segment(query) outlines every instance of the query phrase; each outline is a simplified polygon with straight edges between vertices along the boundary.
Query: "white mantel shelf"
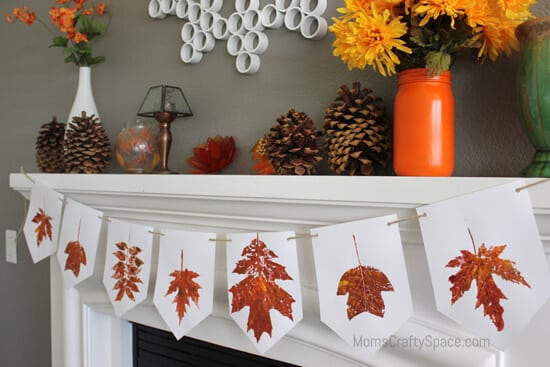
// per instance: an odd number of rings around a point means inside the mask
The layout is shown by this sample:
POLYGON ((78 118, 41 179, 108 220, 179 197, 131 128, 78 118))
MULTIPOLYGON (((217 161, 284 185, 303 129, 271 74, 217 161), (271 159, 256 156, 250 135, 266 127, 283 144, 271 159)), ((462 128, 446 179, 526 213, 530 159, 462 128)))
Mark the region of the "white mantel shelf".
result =
MULTIPOLYGON (((73 199, 102 211, 108 216, 151 225, 158 229, 171 228, 226 233, 244 231, 305 231, 313 227, 396 213, 400 217, 413 215, 416 207, 517 180, 513 178, 481 178, 459 177, 441 178, 419 177, 264 176, 232 175, 30 174, 32 178, 73 199)), ((550 349, 536 346, 539 341, 549 339, 550 306, 545 306, 516 345, 508 351, 500 352, 491 348, 423 350, 408 348, 384 347, 374 357, 364 360, 320 322, 314 266, 310 239, 298 241, 305 318, 284 338, 268 352, 265 356, 305 366, 435 366, 510 367, 521 365, 547 365, 550 360, 550 349)), ((93 277, 74 289, 64 289, 57 259, 51 257, 52 332, 52 365, 58 367, 131 367, 131 354, 128 348, 131 340, 127 320, 163 329, 167 329, 152 304, 153 282, 146 301, 119 320, 114 317, 101 281, 103 264, 97 264, 93 277)), ((404 248, 415 313, 397 334, 404 338, 410 336, 453 337, 464 338, 473 337, 436 311, 417 219, 399 224, 404 248)), ((215 302, 213 314, 191 331, 190 336, 254 353, 255 349, 229 317, 225 272, 225 254, 220 247, 217 252, 215 302)), ((530 187, 529 191, 546 252, 550 256, 550 182, 530 187)), ((10 174, 10 186, 28 199, 33 184, 25 174, 10 174)), ((99 263, 106 251, 104 242, 99 248, 99 263)), ((157 270, 153 267, 151 276, 153 281, 157 270)), ((102 242, 106 234, 105 227, 102 231, 102 242)), ((533 182, 541 179, 527 179, 533 182)))

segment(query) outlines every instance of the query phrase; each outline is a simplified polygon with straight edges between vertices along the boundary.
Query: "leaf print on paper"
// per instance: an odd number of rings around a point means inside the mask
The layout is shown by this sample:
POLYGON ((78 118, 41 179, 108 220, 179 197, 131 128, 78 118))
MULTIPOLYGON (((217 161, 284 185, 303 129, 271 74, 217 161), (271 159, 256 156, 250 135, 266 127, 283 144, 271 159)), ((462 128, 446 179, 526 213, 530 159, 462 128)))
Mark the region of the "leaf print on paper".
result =
POLYGON ((201 275, 188 269, 183 268, 184 257, 183 254, 183 250, 181 250, 181 261, 180 270, 176 270, 169 274, 174 278, 170 283, 169 287, 165 295, 165 297, 175 292, 177 292, 172 303, 176 303, 176 311, 178 315, 180 325, 191 299, 198 308, 199 306, 199 289, 202 287, 192 279, 196 278, 201 275))
POLYGON ((459 267, 459 271, 447 279, 452 285, 450 289, 452 295, 451 304, 453 304, 463 296, 463 294, 469 290, 473 281, 476 281, 477 291, 475 309, 482 305, 484 316, 489 316, 492 322, 498 331, 502 331, 504 327, 504 322, 503 317, 504 309, 499 301, 507 298, 495 282, 492 275, 497 275, 506 281, 531 287, 515 267, 515 262, 507 259, 501 259, 500 256, 505 249, 507 245, 492 246, 487 248, 484 242, 477 250, 471 230, 468 227, 468 232, 472 242, 474 253, 464 250, 460 250, 462 255, 454 258, 447 263, 446 267, 451 268, 459 267))
POLYGON ((247 275, 244 279, 232 286, 229 290, 232 294, 231 313, 237 312, 249 305, 249 312, 247 326, 247 331, 253 330, 258 343, 263 333, 267 333, 271 338, 272 332, 272 323, 269 310, 275 309, 282 315, 293 321, 292 309, 293 297, 274 281, 279 280, 292 280, 285 267, 271 260, 278 257, 262 240, 257 236, 249 245, 244 248, 241 254, 245 258, 237 262, 232 273, 247 275))
POLYGON ((80 271, 80 265, 86 265, 86 253, 85 248, 81 245, 80 241, 80 237, 81 219, 79 222, 77 233, 77 237, 76 241, 70 241, 65 248, 64 253, 68 254, 65 265, 64 271, 71 270, 76 278, 78 278, 80 271))
POLYGON ((41 208, 39 208, 38 211, 33 218, 31 222, 38 224, 35 230, 36 237, 37 241, 37 246, 39 247, 44 239, 47 237, 52 241, 52 222, 51 224, 52 218, 41 208))
POLYGON ((134 292, 139 293, 138 283, 144 283, 138 276, 144 263, 137 255, 142 251, 138 246, 129 247, 127 243, 123 242, 119 242, 114 245, 119 249, 112 254, 119 260, 113 267, 114 273, 111 278, 118 279, 113 288, 113 290, 118 290, 118 291, 115 301, 121 301, 125 295, 131 300, 135 302, 134 292))
POLYGON ((66 247, 64 251, 68 256, 65 265, 64 269, 65 271, 69 270, 73 272, 74 276, 77 278, 79 277, 81 265, 86 265, 86 252, 84 248, 78 240, 76 241, 70 241, 66 247))
POLYGON ((362 265, 359 254, 355 235, 352 235, 359 266, 348 270, 343 274, 339 281, 336 295, 344 295, 348 294, 347 305, 347 316, 349 320, 362 313, 367 312, 383 318, 385 311, 385 304, 382 295, 382 291, 395 291, 387 276, 381 271, 373 267, 362 265))

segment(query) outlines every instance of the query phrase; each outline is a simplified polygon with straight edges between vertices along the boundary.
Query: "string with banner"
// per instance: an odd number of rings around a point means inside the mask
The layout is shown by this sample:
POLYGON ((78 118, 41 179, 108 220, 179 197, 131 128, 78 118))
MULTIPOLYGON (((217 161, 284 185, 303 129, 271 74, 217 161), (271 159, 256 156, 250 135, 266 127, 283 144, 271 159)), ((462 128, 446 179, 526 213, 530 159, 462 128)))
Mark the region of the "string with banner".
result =
POLYGON ((550 274, 529 196, 525 188, 526 182, 518 181, 417 208, 417 212, 428 214, 420 222, 422 235, 437 307, 440 312, 459 323, 466 329, 482 337, 489 338, 492 344, 505 350, 547 300, 550 294, 550 274))
POLYGON ((413 314, 412 302, 400 235, 398 226, 392 226, 387 223, 397 220, 395 215, 381 217, 316 228, 312 229, 312 240, 320 306, 321 320, 352 347, 363 357, 369 357, 382 347, 381 343, 363 343, 358 341, 375 339, 386 340, 398 330, 413 314))
POLYGON ((57 255, 64 281, 65 287, 72 287, 92 276, 95 265, 100 233, 102 222, 101 218, 103 213, 71 199, 67 198, 62 222, 61 231, 57 255))
MULTIPOLYGON (((367 219, 311 229, 311 233, 273 232, 234 234, 230 235, 162 229, 155 231, 151 228, 104 216, 101 212, 69 199, 38 182, 33 183, 29 208, 24 229, 28 247, 35 263, 57 251, 66 286, 74 286, 92 275, 97 243, 102 221, 107 224, 107 244, 103 282, 117 316, 121 316, 146 299, 150 276, 154 235, 160 236, 154 303, 174 336, 178 340, 212 312, 214 258, 217 245, 224 244, 227 248, 227 274, 230 315, 261 354, 265 353, 302 319, 302 303, 296 246, 296 239, 311 240, 317 274, 321 319, 349 344, 352 336, 384 338, 394 333, 412 314, 412 305, 398 223, 417 219, 420 224, 437 306, 440 311, 476 334, 490 338, 494 345, 504 349, 549 297, 549 273, 527 189, 549 180, 527 182, 519 181, 417 208, 417 215, 400 218, 394 215, 367 219), (492 260, 498 270, 486 277, 467 276, 469 263, 492 260), (265 295, 261 292, 243 292, 243 288, 263 290, 253 286, 262 282, 270 286, 280 302, 265 302, 260 309, 254 308, 265 295), (363 298, 357 280, 358 274, 372 276, 363 298), (178 279, 187 276, 185 291, 178 279)), ((356 351, 363 357, 373 354, 378 348, 362 348, 356 351)))
POLYGON ((231 234, 231 242, 227 244, 227 274, 230 315, 247 336, 260 353, 264 353, 276 343, 302 319, 302 299, 297 257, 296 240, 288 238, 295 237, 295 232, 264 232, 257 233, 231 234))
POLYGON ((214 298, 215 252, 216 244, 210 240, 216 234, 208 233, 174 230, 163 230, 160 234, 159 256, 154 296, 153 302, 167 325, 178 340, 212 313, 214 298))
POLYGON ((103 279, 103 283, 108 294, 116 315, 119 317, 127 312, 146 299, 148 290, 152 258, 152 243, 153 239, 152 228, 111 218, 108 224, 107 246, 103 279))

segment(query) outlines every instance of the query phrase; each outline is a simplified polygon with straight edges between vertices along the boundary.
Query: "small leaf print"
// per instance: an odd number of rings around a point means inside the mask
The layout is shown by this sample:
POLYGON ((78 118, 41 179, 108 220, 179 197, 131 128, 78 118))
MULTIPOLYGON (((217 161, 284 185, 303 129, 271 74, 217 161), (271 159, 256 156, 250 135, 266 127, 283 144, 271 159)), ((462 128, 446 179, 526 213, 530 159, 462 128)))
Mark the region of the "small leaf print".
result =
POLYGON ((249 305, 249 314, 247 324, 247 331, 252 329, 258 343, 263 333, 267 333, 271 338, 272 328, 270 310, 274 309, 289 319, 293 321, 292 305, 295 301, 293 297, 274 281, 279 280, 293 280, 283 266, 271 260, 278 256, 263 243, 257 236, 249 245, 244 248, 241 255, 246 258, 237 262, 233 273, 246 275, 248 276, 233 286, 229 290, 232 294, 231 312, 235 313, 249 305))
POLYGON ((52 218, 41 208, 39 208, 38 211, 33 218, 31 222, 38 224, 35 230, 37 242, 37 246, 39 247, 44 239, 47 237, 52 241, 52 222, 51 224, 52 218))
POLYGON ((69 255, 66 260, 64 271, 71 270, 77 279, 79 277, 81 265, 86 265, 86 253, 84 248, 78 240, 76 241, 72 241, 68 243, 64 252, 69 255))
POLYGON ((344 295, 348 294, 347 305, 347 316, 349 320, 362 313, 367 312, 383 318, 385 311, 385 304, 382 295, 382 291, 394 291, 392 284, 383 272, 373 267, 362 265, 359 255, 355 234, 353 239, 358 262, 359 266, 348 270, 343 274, 339 281, 337 291, 337 295, 344 295))
POLYGON ((500 256, 505 249, 507 245, 492 246, 487 249, 484 243, 477 250, 471 230, 468 228, 469 233, 473 247, 473 253, 464 249, 460 251, 462 255, 456 257, 449 261, 446 267, 451 268, 459 267, 459 269, 456 274, 450 276, 448 280, 452 285, 450 289, 452 295, 451 304, 453 304, 459 299, 469 290, 473 281, 476 281, 477 291, 475 310, 481 305, 483 305, 484 316, 489 316, 492 322, 498 331, 502 331, 504 327, 504 322, 503 317, 504 309, 499 301, 507 298, 495 282, 492 275, 497 275, 504 280, 523 285, 531 288, 518 270, 514 267, 515 262, 507 259, 501 259, 500 256))
POLYGON ((69 242, 64 251, 68 256, 66 260, 64 271, 71 270, 76 278, 78 278, 80 271, 80 265, 86 265, 86 252, 84 248, 80 242, 80 237, 81 219, 79 222, 77 233, 77 240, 69 242))
POLYGON ((114 273, 111 278, 118 279, 113 288, 113 290, 118 290, 118 291, 115 301, 121 301, 125 295, 131 300, 135 302, 134 292, 139 293, 138 283, 143 283, 138 275, 144 262, 137 256, 142 250, 137 246, 129 247, 127 243, 123 242, 119 242, 114 245, 119 249, 112 254, 119 260, 113 267, 114 273))
POLYGON ((180 325, 191 299, 198 308, 199 306, 199 289, 202 287, 192 279, 196 278, 200 276, 198 273, 183 268, 183 250, 181 250, 181 261, 180 270, 176 270, 169 274, 174 278, 170 283, 169 287, 165 295, 165 297, 175 292, 177 292, 172 303, 176 303, 176 313, 177 311, 180 325))

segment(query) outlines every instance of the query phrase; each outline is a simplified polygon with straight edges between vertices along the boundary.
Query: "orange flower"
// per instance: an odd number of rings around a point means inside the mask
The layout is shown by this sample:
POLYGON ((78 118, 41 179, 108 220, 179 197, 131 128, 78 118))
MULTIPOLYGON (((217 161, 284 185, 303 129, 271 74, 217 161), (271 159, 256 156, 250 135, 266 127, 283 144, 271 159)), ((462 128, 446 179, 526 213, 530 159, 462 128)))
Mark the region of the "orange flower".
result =
POLYGON ((5 17, 10 24, 19 21, 28 25, 35 23, 36 19, 50 33, 54 36, 50 47, 59 47, 69 54, 64 60, 67 63, 74 63, 78 66, 100 64, 106 59, 102 56, 93 56, 91 42, 106 31, 109 22, 96 21, 96 14, 98 18, 105 13, 105 4, 100 2, 98 6, 92 5, 86 6, 88 0, 52 0, 56 4, 49 9, 48 14, 50 18, 51 24, 47 24, 36 17, 35 13, 30 11, 26 6, 22 8, 14 8, 11 13, 6 13, 5 17))
POLYGON ((6 13, 6 18, 9 23, 13 23, 17 19, 24 23, 28 25, 32 25, 34 22, 36 18, 36 16, 34 12, 29 12, 28 7, 26 6, 25 5, 22 11, 20 8, 14 8, 12 12, 13 16, 13 17, 8 13, 6 13))
POLYGON ((79 32, 75 32, 74 36, 71 38, 75 44, 77 44, 81 42, 88 42, 88 36, 79 32))

